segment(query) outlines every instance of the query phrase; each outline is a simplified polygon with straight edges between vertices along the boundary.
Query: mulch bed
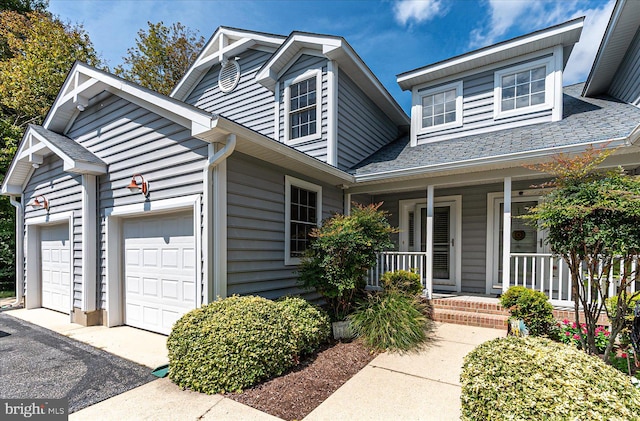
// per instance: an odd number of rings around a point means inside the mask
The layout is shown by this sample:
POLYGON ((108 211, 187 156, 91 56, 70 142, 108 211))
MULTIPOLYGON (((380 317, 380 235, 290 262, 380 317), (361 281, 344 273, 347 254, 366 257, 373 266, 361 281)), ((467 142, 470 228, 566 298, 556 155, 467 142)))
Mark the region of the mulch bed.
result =
POLYGON ((334 342, 321 346, 317 352, 301 360, 300 364, 280 376, 254 386, 245 390, 239 394, 227 393, 226 397, 286 420, 299 420, 307 415, 342 385, 371 361, 376 355, 372 353, 359 341, 351 342, 334 342))

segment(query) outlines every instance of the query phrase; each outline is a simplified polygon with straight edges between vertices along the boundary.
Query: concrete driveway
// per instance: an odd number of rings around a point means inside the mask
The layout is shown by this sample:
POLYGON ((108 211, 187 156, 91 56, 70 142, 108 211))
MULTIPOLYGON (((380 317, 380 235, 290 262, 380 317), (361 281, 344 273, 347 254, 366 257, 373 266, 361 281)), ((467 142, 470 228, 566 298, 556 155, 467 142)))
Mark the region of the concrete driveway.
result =
POLYGON ((34 398, 53 399, 69 397, 69 411, 74 412, 154 380, 149 368, 127 360, 20 319, 9 316, 7 312, 0 312, 0 396, 4 399, 20 398, 25 399, 34 398))

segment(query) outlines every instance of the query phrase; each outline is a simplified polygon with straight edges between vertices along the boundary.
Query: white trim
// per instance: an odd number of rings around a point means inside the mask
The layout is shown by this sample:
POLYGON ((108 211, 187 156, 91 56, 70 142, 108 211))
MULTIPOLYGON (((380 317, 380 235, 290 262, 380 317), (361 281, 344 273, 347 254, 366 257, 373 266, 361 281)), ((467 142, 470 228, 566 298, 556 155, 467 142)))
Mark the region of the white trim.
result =
MULTIPOLYGON (((124 236, 122 229, 122 220, 127 217, 150 216, 192 210, 194 218, 194 244, 196 248, 202 244, 201 229, 200 194, 181 197, 115 207, 105 209, 105 218, 106 236, 105 240, 106 254, 106 302, 107 318, 106 322, 108 327, 121 325, 125 322, 124 313, 124 289, 122 243, 124 236)), ((202 285, 201 266, 200 261, 201 251, 199 247, 196 251, 195 273, 197 285, 202 285)), ((197 296, 193 299, 197 308, 200 304, 201 299, 197 296)), ((195 288, 196 294, 201 294, 201 286, 195 288)))
POLYGON ((297 76, 284 82, 284 142, 288 145, 294 145, 310 141, 321 139, 322 121, 322 68, 312 68, 297 76), (290 139, 290 86, 304 81, 316 77, 316 131, 315 133, 293 139, 290 139))
POLYGON ((412 107, 411 114, 412 118, 411 133, 412 146, 417 145, 417 136, 463 126, 463 81, 460 80, 455 82, 431 88, 415 87, 412 91, 412 107), (447 91, 453 90, 455 88, 456 101, 455 105, 456 119, 452 122, 425 127, 422 126, 422 115, 423 107, 422 102, 424 97, 431 96, 447 91))
POLYGON ((337 133, 338 105, 338 84, 339 70, 337 62, 334 60, 329 60, 327 64, 327 83, 328 87, 327 92, 327 112, 328 116, 327 151, 327 163, 336 167, 338 166, 338 137, 337 133))
POLYGON ((274 99, 274 130, 273 139, 280 142, 280 101, 281 97, 280 90, 280 81, 278 81, 275 86, 274 99))
POLYGON ((511 227, 511 218, 512 194, 511 190, 512 186, 512 181, 511 177, 504 177, 504 189, 503 196, 504 194, 503 217, 503 252, 501 257, 503 262, 502 281, 502 293, 506 293, 509 286, 510 274, 511 227))
POLYGON ((69 321, 72 322, 73 313, 74 291, 75 276, 74 275, 74 238, 73 234, 74 222, 74 214, 72 210, 67 212, 58 213, 32 218, 25 218, 26 244, 26 287, 25 308, 30 309, 42 307, 42 268, 40 259, 41 247, 41 240, 40 231, 43 226, 55 225, 66 222, 68 224, 69 244, 69 262, 70 284, 69 321))
POLYGON ((82 177, 82 244, 82 311, 86 312, 90 312, 97 309, 97 283, 98 281, 97 272, 97 189, 96 176, 85 174, 82 177))
POLYGON ((322 213, 322 187, 318 185, 286 175, 285 176, 285 239, 284 264, 288 266, 293 265, 297 265, 300 263, 300 259, 295 257, 291 257, 290 243, 291 231, 291 186, 295 186, 310 191, 316 192, 317 196, 316 205, 316 222, 318 227, 321 227, 322 213))
POLYGON ((553 104, 552 121, 558 121, 562 120, 563 114, 563 61, 564 59, 562 46, 556 46, 553 56, 555 61, 554 66, 555 68, 553 76, 554 95, 553 100, 553 104), (557 94, 559 90, 560 94, 557 94))
POLYGON ((547 110, 551 110, 556 102, 554 98, 558 93, 555 84, 556 63, 553 55, 545 58, 498 70, 494 74, 494 120, 522 115, 547 110), (544 103, 522 108, 515 108, 512 110, 502 111, 502 77, 520 72, 536 68, 545 66, 545 99, 544 103))
POLYGON ((213 295, 211 299, 225 298, 227 295, 227 160, 223 158, 213 170, 213 184, 214 188, 212 200, 208 205, 212 206, 213 214, 213 227, 211 227, 208 235, 212 237, 213 251, 213 295))

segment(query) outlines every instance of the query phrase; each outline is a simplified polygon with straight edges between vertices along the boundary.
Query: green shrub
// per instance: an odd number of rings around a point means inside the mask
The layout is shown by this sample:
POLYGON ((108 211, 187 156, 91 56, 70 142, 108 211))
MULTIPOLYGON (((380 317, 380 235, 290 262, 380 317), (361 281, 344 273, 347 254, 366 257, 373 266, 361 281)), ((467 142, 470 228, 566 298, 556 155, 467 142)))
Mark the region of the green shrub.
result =
POLYGON ((396 291, 410 295, 417 295, 421 294, 423 290, 420 275, 414 272, 403 270, 398 270, 391 272, 385 272, 380 279, 382 285, 385 291, 396 291))
POLYGON ((415 297, 410 297, 394 290, 387 293, 372 294, 358 305, 356 309, 349 317, 356 336, 363 338, 366 345, 373 349, 380 350, 405 351, 420 347, 427 340, 427 331, 430 326, 430 320, 425 317, 422 303, 415 297))
POLYGON ((597 357, 591 356, 572 347, 543 338, 529 337, 524 338, 508 337, 485 342, 465 357, 461 376, 462 392, 462 420, 540 420, 544 419, 581 420, 640 420, 640 392, 633 387, 628 377, 606 364, 597 357))
POLYGON ((556 323, 553 317, 553 308, 544 293, 520 286, 511 286, 500 298, 501 306, 509 310, 511 316, 517 319, 522 319, 525 323, 531 335, 538 336, 551 335, 556 323))
POLYGON ((244 297, 235 296, 216 301, 186 314, 176 322, 167 341, 169 353, 169 378, 180 387, 210 394, 231 391, 238 391, 259 381, 282 373, 294 364, 299 339, 294 334, 290 319, 275 302, 259 297, 244 297))
MULTIPOLYGON (((630 338, 634 317, 634 311, 636 303, 640 302, 640 296, 636 295, 630 295, 627 299, 626 312, 625 312, 623 324, 619 334, 620 335, 619 340, 624 344, 630 344, 631 342, 630 338)), ((605 302, 608 312, 610 316, 609 320, 617 316, 618 308, 618 296, 616 295, 606 299, 605 302)))
POLYGON ((310 353, 314 351, 319 345, 327 340, 331 331, 331 327, 328 315, 325 311, 311 304, 307 301, 298 297, 286 297, 276 302, 280 309, 292 321, 292 332, 294 336, 298 338, 296 345, 296 350, 298 355, 310 353))

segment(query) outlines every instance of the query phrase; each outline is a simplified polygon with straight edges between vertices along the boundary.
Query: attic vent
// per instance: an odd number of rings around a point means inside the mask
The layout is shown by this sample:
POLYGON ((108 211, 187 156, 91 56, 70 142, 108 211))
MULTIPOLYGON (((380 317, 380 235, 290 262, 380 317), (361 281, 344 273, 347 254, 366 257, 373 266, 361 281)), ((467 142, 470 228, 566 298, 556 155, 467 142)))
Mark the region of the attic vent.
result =
POLYGON ((240 75, 240 66, 236 60, 230 60, 223 62, 222 67, 219 74, 218 83, 219 87, 222 92, 231 92, 237 85, 239 81, 240 75))

